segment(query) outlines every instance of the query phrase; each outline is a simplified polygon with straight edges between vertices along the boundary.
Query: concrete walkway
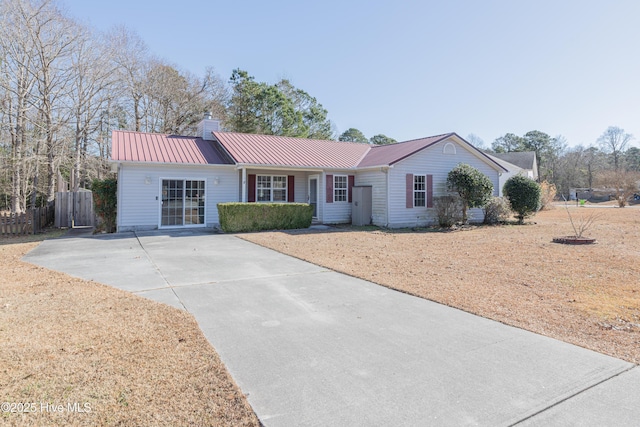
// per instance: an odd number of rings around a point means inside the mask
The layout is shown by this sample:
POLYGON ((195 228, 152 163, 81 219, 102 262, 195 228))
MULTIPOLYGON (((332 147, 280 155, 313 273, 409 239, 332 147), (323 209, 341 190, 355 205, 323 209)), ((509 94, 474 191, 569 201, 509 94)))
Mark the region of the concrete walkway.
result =
POLYGON ((110 235, 99 237, 72 237, 46 241, 24 257, 25 261, 110 285, 186 310, 193 314, 265 426, 327 426, 472 425, 495 426, 603 425, 632 426, 640 421, 640 368, 629 363, 559 341, 511 327, 310 264, 258 246, 232 236, 191 231, 110 235))

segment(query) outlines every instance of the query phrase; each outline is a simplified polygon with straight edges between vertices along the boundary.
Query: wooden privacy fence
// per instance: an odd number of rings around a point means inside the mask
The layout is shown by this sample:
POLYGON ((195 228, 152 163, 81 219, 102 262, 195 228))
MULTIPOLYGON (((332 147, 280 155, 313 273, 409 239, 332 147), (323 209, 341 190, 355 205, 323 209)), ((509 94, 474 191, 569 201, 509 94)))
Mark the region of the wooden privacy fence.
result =
POLYGON ((34 234, 41 232, 44 228, 53 224, 54 220, 54 205, 51 203, 44 207, 32 209, 20 214, 4 213, 0 213, 0 236, 12 236, 34 234))
POLYGON ((92 191, 81 191, 79 192, 57 192, 55 198, 55 227, 94 226, 95 218, 93 206, 92 191))

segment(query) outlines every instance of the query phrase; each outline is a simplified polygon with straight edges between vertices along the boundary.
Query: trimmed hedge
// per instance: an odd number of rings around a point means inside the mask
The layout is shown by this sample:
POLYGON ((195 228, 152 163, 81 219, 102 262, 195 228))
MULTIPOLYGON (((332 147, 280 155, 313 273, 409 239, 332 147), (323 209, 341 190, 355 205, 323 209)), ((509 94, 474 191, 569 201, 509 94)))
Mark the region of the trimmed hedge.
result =
POLYGON ((217 203, 220 225, 222 230, 229 233, 238 232, 307 228, 311 225, 313 210, 309 204, 301 203, 246 203, 230 202, 230 203, 217 203))

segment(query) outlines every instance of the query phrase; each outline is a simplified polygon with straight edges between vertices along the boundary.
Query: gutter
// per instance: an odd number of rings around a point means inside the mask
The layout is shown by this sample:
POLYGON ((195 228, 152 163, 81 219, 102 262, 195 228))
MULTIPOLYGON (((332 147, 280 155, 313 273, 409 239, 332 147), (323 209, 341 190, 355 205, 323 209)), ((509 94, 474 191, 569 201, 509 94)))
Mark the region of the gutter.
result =
POLYGON ((268 170, 296 171, 307 171, 316 172, 320 173, 327 170, 357 170, 352 168, 329 168, 315 167, 293 166, 286 166, 268 165, 262 164, 242 163, 238 163, 235 167, 239 170, 246 168, 268 170))
POLYGON ((209 166, 230 168, 234 168, 236 166, 233 164, 227 164, 205 163, 188 163, 166 162, 155 162, 125 161, 118 161, 111 160, 111 163, 115 163, 119 165, 126 164, 134 165, 153 166, 157 165, 168 166, 177 166, 198 167, 209 166))

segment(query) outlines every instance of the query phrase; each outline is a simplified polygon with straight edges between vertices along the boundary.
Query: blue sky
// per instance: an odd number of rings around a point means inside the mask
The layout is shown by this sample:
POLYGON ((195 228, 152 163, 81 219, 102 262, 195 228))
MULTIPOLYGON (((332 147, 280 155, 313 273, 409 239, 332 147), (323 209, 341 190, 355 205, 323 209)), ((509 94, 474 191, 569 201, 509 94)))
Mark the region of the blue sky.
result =
POLYGON ((640 139, 640 2, 635 0, 538 0, 534 1, 506 0, 391 1, 331 0, 308 2, 289 0, 223 2, 212 0, 153 1, 115 0, 96 2, 84 0, 60 0, 72 16, 101 30, 123 24, 137 32, 155 55, 201 76, 207 66, 213 66, 224 80, 228 80, 234 67, 244 69, 258 81, 273 83, 284 77, 322 102, 340 133, 352 126, 361 130, 368 138, 380 132, 401 141, 453 131, 464 137, 473 132, 488 144, 508 131, 520 135, 536 129, 554 136, 563 135, 570 145, 592 145, 608 126, 620 126, 640 139))

